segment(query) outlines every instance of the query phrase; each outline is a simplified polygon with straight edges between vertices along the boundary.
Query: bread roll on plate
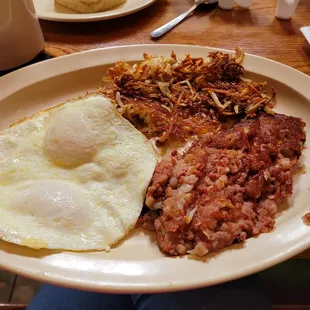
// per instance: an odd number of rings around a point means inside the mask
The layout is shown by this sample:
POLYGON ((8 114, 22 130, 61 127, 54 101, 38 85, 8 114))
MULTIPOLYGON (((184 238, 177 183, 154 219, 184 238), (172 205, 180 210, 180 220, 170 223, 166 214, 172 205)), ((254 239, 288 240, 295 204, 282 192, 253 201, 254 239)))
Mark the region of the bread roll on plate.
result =
POLYGON ((73 10, 80 13, 94 13, 104 11, 121 4, 125 2, 127 0, 55 0, 56 3, 65 7, 73 10))

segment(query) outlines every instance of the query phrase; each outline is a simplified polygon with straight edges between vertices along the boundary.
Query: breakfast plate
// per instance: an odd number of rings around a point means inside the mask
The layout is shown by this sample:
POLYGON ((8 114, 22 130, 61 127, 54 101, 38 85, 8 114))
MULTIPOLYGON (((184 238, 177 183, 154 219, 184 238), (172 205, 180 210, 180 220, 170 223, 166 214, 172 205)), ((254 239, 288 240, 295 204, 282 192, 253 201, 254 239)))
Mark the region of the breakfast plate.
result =
MULTIPOLYGON (((109 252, 99 251, 76 252, 53 250, 35 250, 0 241, 0 267, 18 274, 44 282, 93 291, 117 293, 128 293, 167 292, 213 285, 245 276, 272 266, 294 256, 310 247, 310 226, 305 224, 302 219, 303 215, 310 211, 309 205, 310 193, 310 178, 307 170, 310 164, 310 151, 306 148, 303 153, 302 161, 305 166, 305 172, 296 177, 294 185, 294 193, 288 202, 288 206, 282 208, 277 217, 275 229, 271 232, 238 244, 202 258, 194 258, 190 256, 178 257, 168 257, 158 249, 154 236, 138 229, 132 231, 109 252)), ((207 47, 175 45, 135 45, 93 50, 49 60, 19 70, 0 78, 0 130, 4 129, 21 118, 84 94, 88 91, 94 90, 99 86, 106 71, 112 64, 123 58, 129 62, 142 60, 142 56, 145 52, 155 55, 169 56, 172 50, 178 55, 189 53, 194 57, 205 56, 208 52, 218 50, 207 47)), ((267 81, 269 85, 275 88, 277 95, 276 112, 303 118, 306 124, 310 124, 310 77, 285 65, 255 55, 246 55, 243 65, 247 71, 246 76, 261 81, 267 81)), ((310 129, 306 127, 307 137, 310 129)))
POLYGON ((53 21, 66 22, 87 22, 105 20, 112 19, 128 15, 134 13, 143 9, 153 4, 156 0, 128 0, 123 4, 102 12, 85 14, 79 14, 71 10, 61 6, 54 3, 54 0, 34 0, 35 9, 37 14, 40 19, 53 21))

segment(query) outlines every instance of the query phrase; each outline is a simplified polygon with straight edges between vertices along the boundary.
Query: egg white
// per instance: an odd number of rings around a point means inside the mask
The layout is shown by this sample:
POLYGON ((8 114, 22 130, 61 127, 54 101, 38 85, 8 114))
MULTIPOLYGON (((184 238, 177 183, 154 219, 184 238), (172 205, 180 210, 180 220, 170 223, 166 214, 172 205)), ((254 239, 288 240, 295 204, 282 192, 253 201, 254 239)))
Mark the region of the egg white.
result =
POLYGON ((39 113, 5 130, 0 133, 0 238, 6 241, 34 248, 41 248, 79 250, 103 249, 119 240, 134 226, 141 211, 146 190, 156 165, 156 157, 151 145, 142 134, 135 129, 130 123, 119 115, 111 101, 100 95, 92 95, 39 113))

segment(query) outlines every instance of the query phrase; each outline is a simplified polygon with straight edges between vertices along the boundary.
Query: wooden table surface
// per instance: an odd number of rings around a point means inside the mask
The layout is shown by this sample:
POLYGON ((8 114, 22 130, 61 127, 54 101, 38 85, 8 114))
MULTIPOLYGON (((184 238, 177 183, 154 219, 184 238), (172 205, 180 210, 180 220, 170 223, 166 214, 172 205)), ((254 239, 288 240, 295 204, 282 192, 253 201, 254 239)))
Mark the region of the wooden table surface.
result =
MULTIPOLYGON (((281 21, 274 16, 276 8, 276 0, 256 0, 249 11, 238 7, 230 11, 225 11, 213 6, 211 10, 203 5, 190 17, 158 40, 151 39, 149 33, 188 9, 193 1, 189 0, 157 0, 157 2, 148 8, 129 16, 113 20, 89 23, 64 23, 41 21, 42 27, 46 41, 45 52, 52 56, 59 56, 84 50, 112 46, 136 44, 149 44, 162 43, 200 45, 229 49, 233 49, 237 46, 244 48, 245 52, 263 56, 291 66, 305 73, 310 75, 310 46, 300 31, 300 27, 310 24, 310 0, 301 0, 296 12, 292 19, 288 21, 281 21)), ((310 249, 298 257, 310 258, 310 249)))
POLYGON ((120 45, 154 43, 165 43, 199 45, 230 49, 240 46, 244 48, 246 52, 270 58, 293 67, 305 73, 310 74, 310 46, 300 31, 301 26, 310 25, 310 0, 301 0, 296 12, 292 19, 288 21, 281 21, 274 16, 276 8, 276 0, 256 0, 250 10, 236 8, 230 11, 225 11, 217 8, 210 10, 205 6, 201 6, 195 13, 163 37, 157 40, 151 39, 149 32, 169 21, 189 8, 194 0, 157 0, 157 2, 148 8, 129 16, 113 20, 89 23, 63 23, 42 21, 42 26, 46 42, 46 52, 53 56, 61 55, 89 49, 120 45))

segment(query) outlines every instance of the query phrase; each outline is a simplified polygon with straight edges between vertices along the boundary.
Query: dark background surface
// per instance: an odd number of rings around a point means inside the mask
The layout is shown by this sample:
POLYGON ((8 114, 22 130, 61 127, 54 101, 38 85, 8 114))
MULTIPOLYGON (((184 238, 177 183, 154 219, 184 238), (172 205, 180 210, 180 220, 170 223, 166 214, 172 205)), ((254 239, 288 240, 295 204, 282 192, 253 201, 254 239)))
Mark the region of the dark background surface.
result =
POLYGON ((19 67, 11 69, 11 70, 4 71, 0 71, 0 77, 4 75, 19 69, 35 63, 48 59, 52 58, 52 57, 48 55, 43 52, 42 52, 33 59, 29 62, 19 67))

